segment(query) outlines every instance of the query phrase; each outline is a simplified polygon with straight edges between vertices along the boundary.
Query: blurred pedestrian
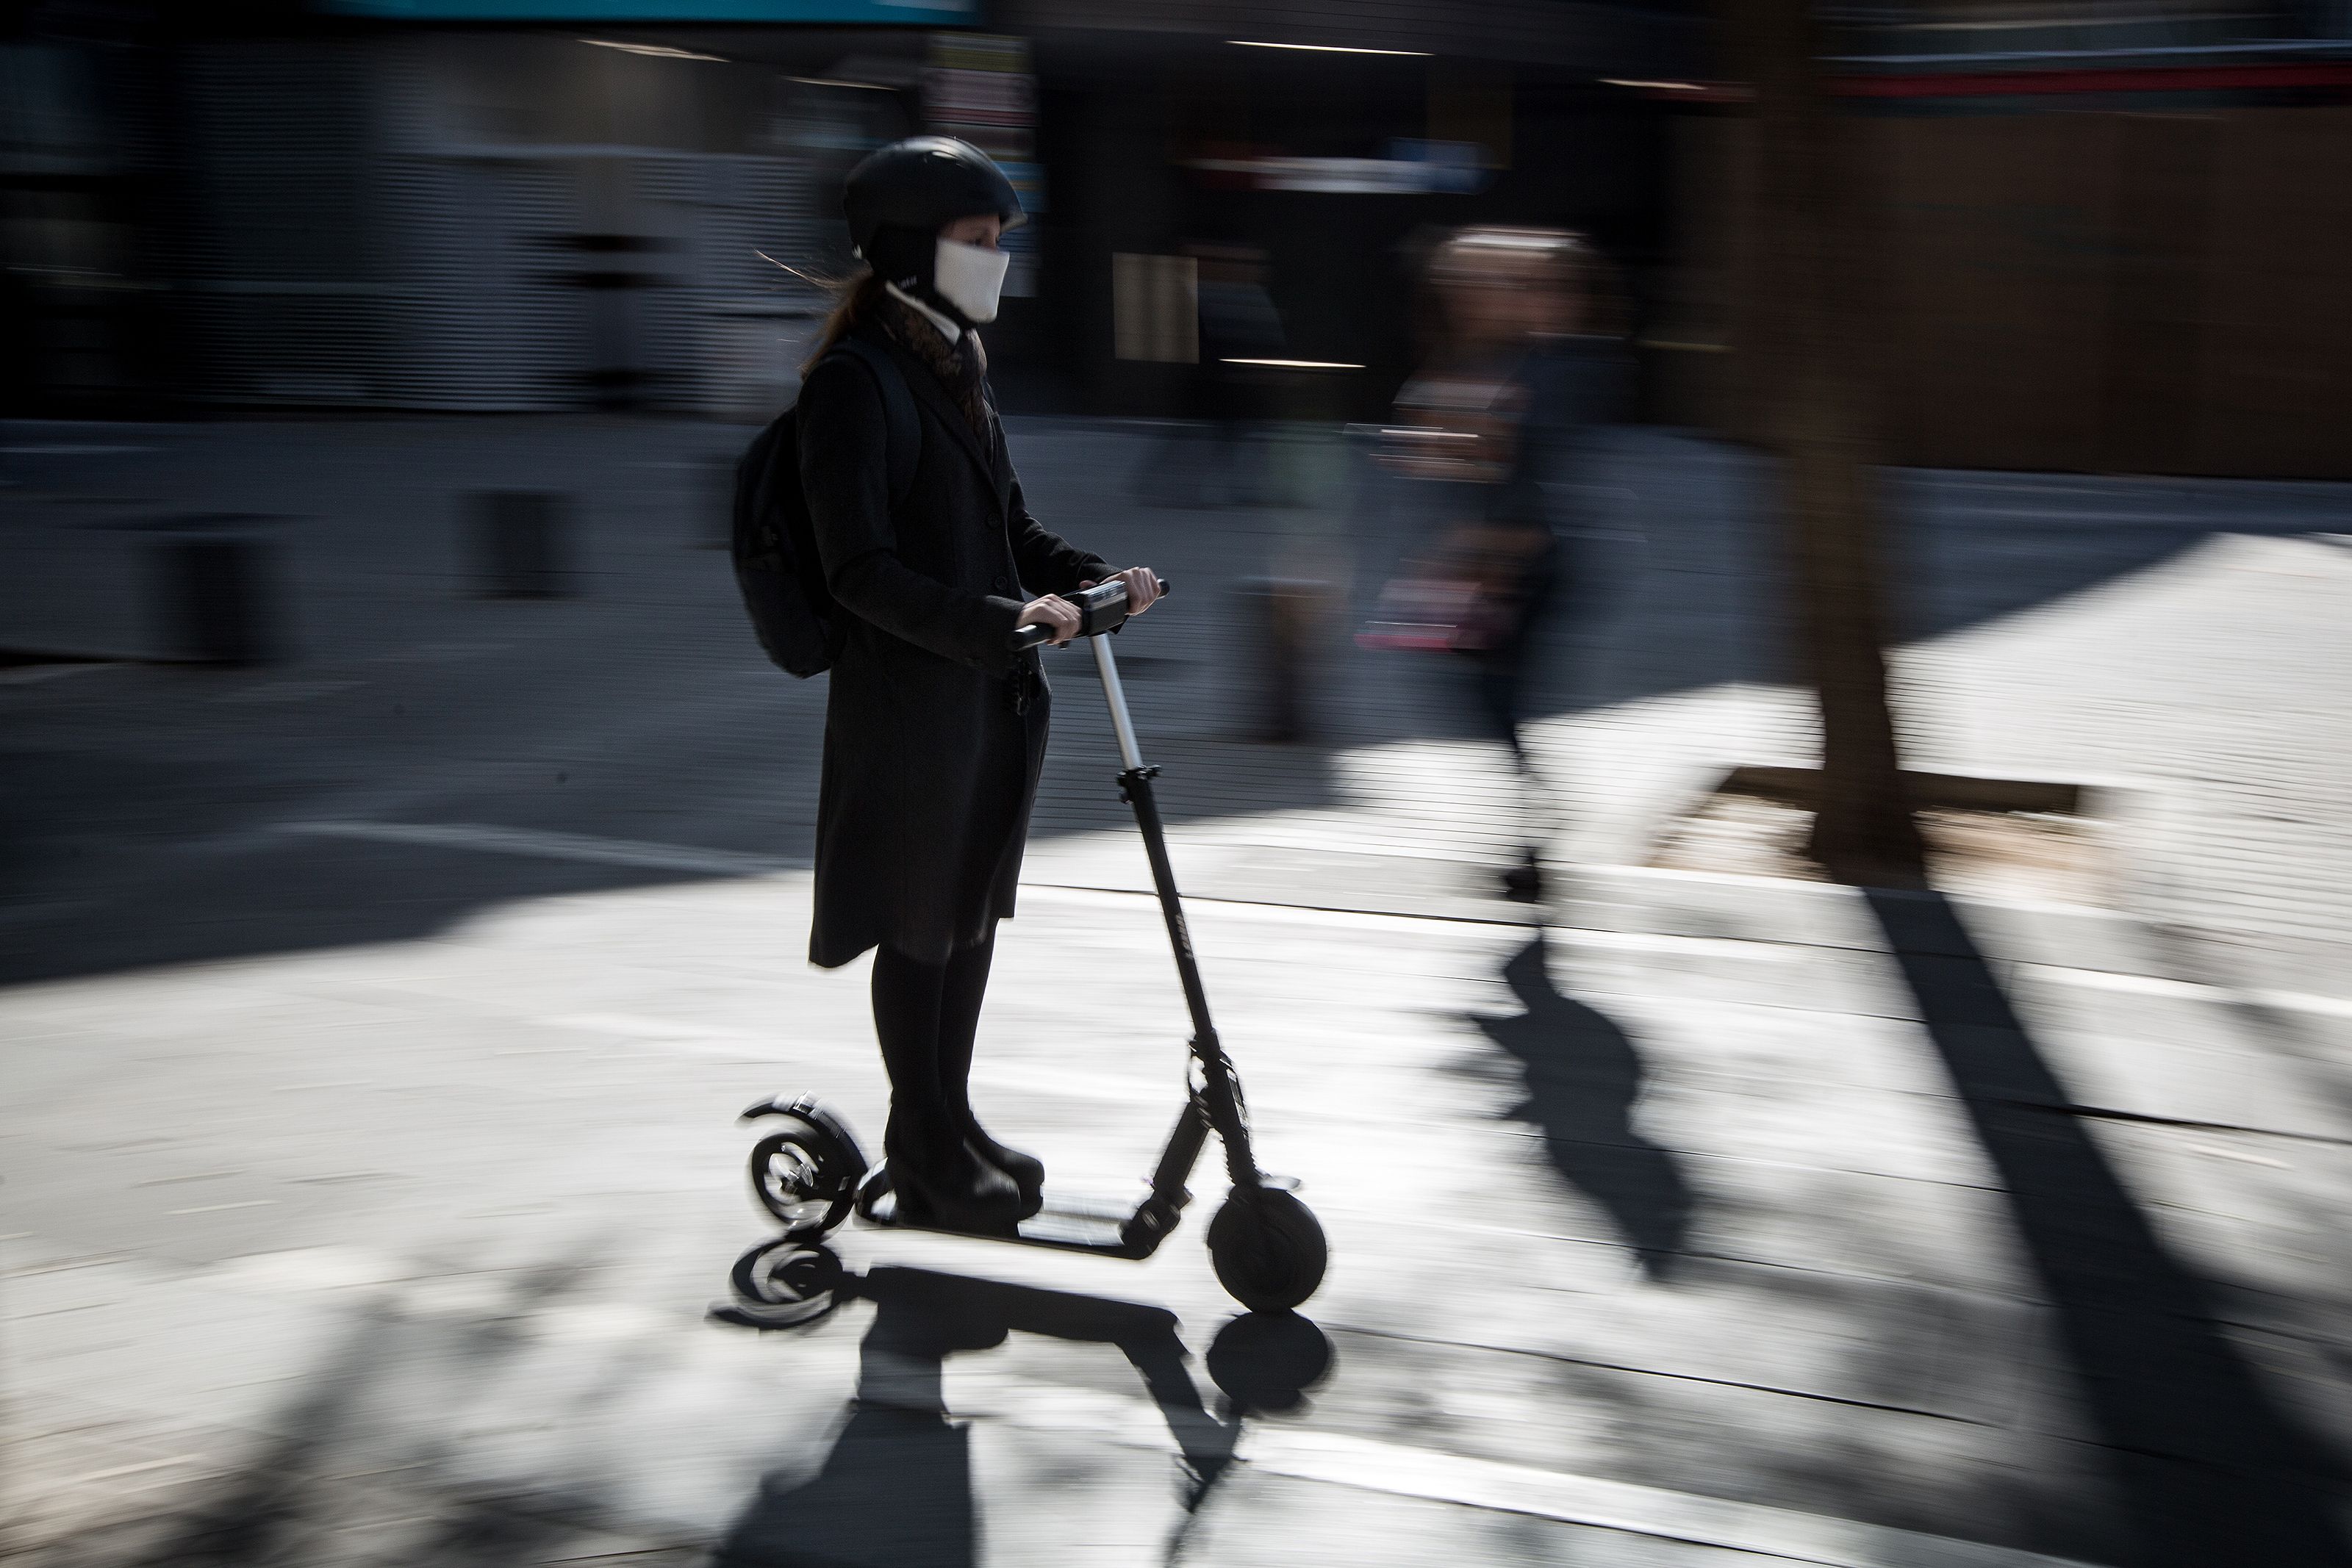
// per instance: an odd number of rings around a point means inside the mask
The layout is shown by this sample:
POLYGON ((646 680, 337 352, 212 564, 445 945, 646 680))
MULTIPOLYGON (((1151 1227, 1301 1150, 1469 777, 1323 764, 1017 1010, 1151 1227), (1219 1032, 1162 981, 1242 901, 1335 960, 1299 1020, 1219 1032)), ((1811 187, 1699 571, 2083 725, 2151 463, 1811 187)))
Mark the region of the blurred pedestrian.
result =
POLYGON ((1268 484, 1257 432, 1269 413, 1265 405, 1269 368, 1263 362, 1284 357, 1287 337, 1267 287, 1265 252, 1247 245, 1197 245, 1188 247, 1196 263, 1201 411, 1210 433, 1209 457, 1202 495, 1207 500, 1209 485, 1222 474, 1230 505, 1254 505, 1267 500, 1268 484))
POLYGON ((845 643, 832 662, 818 822, 811 961, 831 968, 877 948, 871 982, 875 1025, 893 1092, 885 1146, 900 1215, 911 1223, 1000 1232, 1038 1208, 1043 1165, 990 1137, 972 1113, 967 1082, 997 921, 1011 916, 1032 803, 1047 737, 1048 695, 1036 653, 1009 649, 1017 626, 1047 625, 1060 643, 1077 632, 1079 613, 1062 595, 1119 576, 1137 612, 1156 599, 1159 580, 1145 568, 1120 571, 1047 531, 1027 510, 989 385, 978 327, 994 319, 1007 264, 998 238, 1024 215, 1012 184, 982 152, 950 138, 920 137, 879 149, 850 173, 843 204, 866 270, 848 284, 811 358, 799 405, 799 468, 826 584, 845 612, 845 643), (878 354, 834 351, 853 333, 878 354), (918 434, 917 456, 893 448, 918 434))
POLYGON ((1482 226, 1458 230, 1435 248, 1427 268, 1433 332, 1421 366, 1401 392, 1380 454, 1384 465, 1429 488, 1435 534, 1390 586, 1360 642, 1369 646, 1443 650, 1465 660, 1477 716, 1509 752, 1521 794, 1522 850, 1501 877, 1508 895, 1531 902, 1541 896, 1541 850, 1549 819, 1549 800, 1523 735, 1527 703, 1547 620, 1572 597, 1577 574, 1556 499, 1575 482, 1591 426, 1621 417, 1629 381, 1622 340, 1623 313, 1605 263, 1580 235, 1563 230, 1482 226))

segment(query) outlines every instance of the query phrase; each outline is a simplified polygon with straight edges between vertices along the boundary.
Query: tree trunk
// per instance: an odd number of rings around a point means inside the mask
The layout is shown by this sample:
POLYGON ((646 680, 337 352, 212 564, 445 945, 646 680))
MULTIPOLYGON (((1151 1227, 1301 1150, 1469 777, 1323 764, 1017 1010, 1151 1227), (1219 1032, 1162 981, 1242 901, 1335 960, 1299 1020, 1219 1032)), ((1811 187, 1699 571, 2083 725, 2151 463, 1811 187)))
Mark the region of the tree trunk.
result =
POLYGON ((1876 885, 1924 885, 1924 851, 1901 769, 1888 694, 1884 580, 1873 491, 1874 456, 1866 376, 1873 356, 1864 336, 1860 173, 1849 122, 1831 109, 1819 63, 1822 39, 1811 0, 1727 0, 1735 59, 1755 89, 1756 174, 1735 324, 1738 406, 1743 431, 1778 459, 1787 560, 1795 593, 1794 623, 1801 670, 1817 693, 1822 747, 1820 794, 1808 851, 1837 881, 1876 885))

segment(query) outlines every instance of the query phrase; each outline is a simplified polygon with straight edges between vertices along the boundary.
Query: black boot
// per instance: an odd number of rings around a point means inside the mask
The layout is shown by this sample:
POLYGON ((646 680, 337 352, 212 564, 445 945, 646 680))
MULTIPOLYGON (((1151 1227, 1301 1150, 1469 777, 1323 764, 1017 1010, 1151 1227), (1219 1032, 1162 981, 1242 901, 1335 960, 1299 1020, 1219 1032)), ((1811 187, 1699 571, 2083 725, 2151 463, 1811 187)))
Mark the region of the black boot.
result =
POLYGON ((976 1155, 1013 1179, 1020 1194, 1020 1217, 1026 1219, 1042 1207, 1043 1164, 1034 1157, 999 1143, 980 1125, 971 1105, 968 1082, 975 1033, 992 953, 992 936, 955 955, 947 967, 941 996, 938 1056, 940 1100, 961 1130, 964 1140, 976 1155))
MULTIPOLYGON (((899 1216, 907 1223, 991 1234, 1009 1233, 1021 1217, 1022 1196, 1013 1180, 974 1151, 966 1142, 957 1102, 944 1094, 940 1040, 941 1002, 953 966, 923 965, 887 947, 877 953, 872 977, 877 1031, 892 1089, 890 1119, 884 1141, 899 1216)), ((962 1049, 961 1064, 968 1069, 970 1046, 962 1049)))
POLYGON ((917 1133, 908 1130, 931 1119, 903 1118, 895 1112, 884 1144, 900 1223, 985 1235, 1011 1235, 1022 1216, 1022 1195, 1011 1178, 961 1140, 943 1149, 942 1145, 953 1136, 951 1118, 935 1124, 936 1133, 917 1133))
POLYGON ((1021 1199, 1020 1217, 1026 1219, 1041 1209, 1045 1166, 1038 1158, 999 1143, 980 1126, 967 1102, 961 1107, 967 1145, 973 1152, 1014 1182, 1021 1199))

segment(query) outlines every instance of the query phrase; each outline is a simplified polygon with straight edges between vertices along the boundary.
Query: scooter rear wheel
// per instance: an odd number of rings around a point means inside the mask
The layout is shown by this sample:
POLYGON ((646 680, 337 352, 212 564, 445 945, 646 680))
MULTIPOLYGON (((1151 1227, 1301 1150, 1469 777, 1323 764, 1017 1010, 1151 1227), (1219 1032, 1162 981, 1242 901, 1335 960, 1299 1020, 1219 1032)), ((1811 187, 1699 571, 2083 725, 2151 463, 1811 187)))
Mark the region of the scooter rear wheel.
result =
POLYGON ((764 1135, 755 1144, 749 1160, 749 1177, 755 1200, 785 1227, 785 1240, 812 1240, 831 1231, 847 1217, 863 1166, 826 1128, 813 1121, 793 1114, 782 1127, 764 1135))
POLYGON ((1320 1284, 1328 1260, 1328 1247, 1322 1228, 1308 1208, 1287 1191, 1268 1187, 1250 1191, 1236 1187, 1230 1194, 1209 1227, 1207 1243, 1219 1281, 1233 1297, 1253 1312, 1277 1312, 1292 1310, 1310 1297, 1320 1284))

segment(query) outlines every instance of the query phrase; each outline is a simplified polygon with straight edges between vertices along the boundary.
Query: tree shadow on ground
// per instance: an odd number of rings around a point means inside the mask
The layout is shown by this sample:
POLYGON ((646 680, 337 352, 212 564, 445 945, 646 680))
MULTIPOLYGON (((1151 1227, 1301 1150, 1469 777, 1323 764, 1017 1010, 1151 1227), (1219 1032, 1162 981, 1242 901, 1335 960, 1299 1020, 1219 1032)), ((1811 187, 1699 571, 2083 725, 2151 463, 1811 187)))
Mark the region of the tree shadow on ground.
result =
MULTIPOLYGON (((97 1520, 69 1540, 32 1550, 24 1560, 45 1568, 231 1568, 378 1561, 387 1540, 410 1561, 448 1568, 504 1568, 512 1563, 564 1561, 611 1537, 608 1511, 588 1486, 529 1490, 466 1478, 449 1462, 447 1431, 396 1427, 399 1407, 446 1420, 448 1411, 431 1403, 453 1383, 489 1382, 530 1344, 526 1315, 562 1298, 579 1278, 568 1265, 525 1272, 496 1315, 418 1320, 379 1303, 367 1304, 265 1425, 268 1437, 250 1453, 175 1505, 148 1513, 133 1500, 117 1518, 97 1520), (400 1463, 385 1459, 386 1440, 406 1447, 400 1463)), ((650 1551, 630 1554, 649 1563, 672 1560, 650 1551)))
POLYGON ((1559 993, 1550 979, 1546 942, 1540 934, 1503 965, 1502 978, 1526 1011, 1514 1017, 1473 1016, 1471 1022, 1523 1065, 1527 1099, 1507 1113, 1539 1126, 1550 1161, 1564 1177, 1607 1212, 1649 1278, 1664 1281, 1673 1270, 1689 1231, 1694 1200, 1690 1186, 1673 1154, 1650 1141, 1632 1125, 1631 1114, 1643 1089, 1646 1065, 1630 1036, 1603 1012, 1559 993))
POLYGON ((1870 890, 1867 897, 1919 1007, 1921 1018, 2000 1176, 2019 1232, 2056 1313, 2058 1334, 2076 1371, 2080 1396, 2109 1458, 2141 1542, 2140 1561, 2166 1568, 2211 1568, 2211 1564, 2327 1565, 2352 1563, 2352 1552, 2330 1493, 2347 1479, 2344 1463, 2279 1406, 2221 1325, 2210 1288, 2168 1249, 2074 1107, 1951 905, 1938 894, 1870 890))
MULTIPOLYGON (((563 1389, 535 1376, 507 1382, 551 1340, 540 1311, 560 1307, 574 1275, 543 1270, 476 1312, 416 1313, 393 1301, 366 1304, 263 1425, 268 1436, 217 1476, 151 1510, 134 1499, 58 1540, 17 1542, 21 1561, 45 1568, 213 1568, 407 1562, 444 1568, 507 1568, 522 1563, 702 1562, 722 1568, 962 1568, 979 1560, 982 1525, 967 1422, 950 1417, 941 1383, 948 1356, 996 1348, 1014 1332, 1117 1348, 1137 1373, 1177 1446, 1177 1521, 1163 1555, 1175 1558, 1194 1516, 1230 1468, 1246 1418, 1298 1410, 1332 1363, 1322 1330, 1297 1313, 1240 1313, 1223 1326, 1204 1358, 1220 1398, 1204 1401, 1173 1313, 1158 1307, 906 1268, 885 1267, 842 1278, 837 1297, 875 1302, 849 1416, 814 1478, 803 1466, 771 1477, 714 1545, 696 1522, 655 1524, 621 1508, 607 1448, 593 1414, 604 1397, 593 1380, 563 1389), (519 1429, 554 1429, 586 1413, 580 1440, 517 1469, 502 1442, 519 1429)), ((635 1437, 620 1456, 626 1463, 656 1469, 679 1458, 635 1437)), ((1050 1508, 1054 1496, 1040 1488, 1003 1505, 1050 1508)), ((707 1416, 740 1426, 743 1406, 731 1401, 707 1416)), ((664 1354, 620 1381, 668 1364, 664 1354)), ((787 1434, 803 1454, 811 1433, 787 1434)))

